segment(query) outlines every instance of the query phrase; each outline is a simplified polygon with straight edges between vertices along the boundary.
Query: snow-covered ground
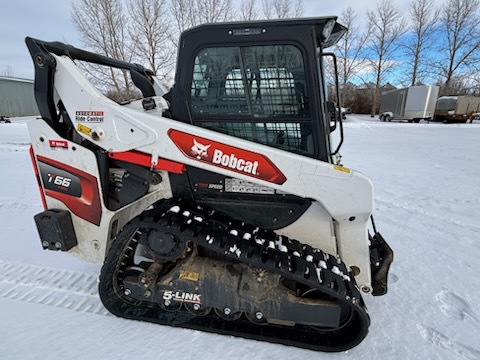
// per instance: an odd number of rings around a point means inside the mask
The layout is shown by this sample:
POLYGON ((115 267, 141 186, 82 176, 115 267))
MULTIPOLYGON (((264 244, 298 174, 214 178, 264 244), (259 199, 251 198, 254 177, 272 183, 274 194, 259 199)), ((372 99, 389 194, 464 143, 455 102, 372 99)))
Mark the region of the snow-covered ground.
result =
POLYGON ((380 298, 366 297, 372 322, 369 335, 359 346, 347 352, 335 354, 316 353, 302 349, 121 319, 108 314, 101 304, 96 293, 96 279, 100 267, 75 259, 67 254, 42 251, 32 217, 42 209, 28 154, 27 119, 14 119, 13 124, 0 124, 0 359, 221 359, 371 359, 480 359, 480 280, 478 268, 480 253, 480 124, 447 125, 430 123, 410 124, 405 122, 383 123, 366 116, 348 115, 345 125, 345 142, 342 152, 344 165, 358 170, 370 177, 376 188, 376 224, 395 252, 395 261, 391 269, 389 293, 380 298))

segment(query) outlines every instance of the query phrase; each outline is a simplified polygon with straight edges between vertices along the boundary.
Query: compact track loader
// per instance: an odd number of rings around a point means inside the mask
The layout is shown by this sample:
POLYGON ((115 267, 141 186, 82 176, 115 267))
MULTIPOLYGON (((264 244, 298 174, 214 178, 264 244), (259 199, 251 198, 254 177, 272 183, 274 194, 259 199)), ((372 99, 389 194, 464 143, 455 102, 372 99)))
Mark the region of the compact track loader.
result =
POLYGON ((384 295, 387 290, 387 275, 394 254, 373 225, 373 186, 367 177, 338 163, 338 152, 344 136, 338 105, 327 101, 324 64, 326 57, 335 57, 323 50, 337 42, 346 30, 331 17, 286 20, 205 24, 181 34, 174 86, 167 93, 153 72, 142 67, 82 50, 62 43, 25 39, 35 65, 35 96, 42 118, 29 123, 32 160, 45 210, 34 217, 44 249, 66 251, 92 262, 103 263, 98 292, 107 310, 121 317, 243 337, 324 351, 344 351, 357 345, 366 336, 370 322, 362 295, 384 295), (81 74, 76 60, 129 71, 132 81, 143 95, 142 99, 120 105, 104 96, 81 74), (339 135, 335 146, 330 136, 335 130, 339 135))

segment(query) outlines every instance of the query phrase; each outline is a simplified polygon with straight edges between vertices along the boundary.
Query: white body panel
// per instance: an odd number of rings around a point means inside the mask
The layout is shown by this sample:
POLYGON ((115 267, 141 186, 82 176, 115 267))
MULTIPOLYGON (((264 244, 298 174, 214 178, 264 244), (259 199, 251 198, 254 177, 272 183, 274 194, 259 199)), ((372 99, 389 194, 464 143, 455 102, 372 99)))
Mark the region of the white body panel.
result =
POLYGON ((336 241, 334 225, 331 217, 319 203, 313 202, 307 211, 298 220, 286 227, 278 230, 275 232, 288 237, 301 239, 302 242, 316 248, 319 248, 328 253, 334 255, 338 255, 337 245, 336 241))
MULTIPOLYGON (((163 198, 168 198, 172 196, 167 174, 163 174, 164 181, 160 184, 151 188, 151 192, 145 197, 114 212, 106 208, 100 196, 102 214, 99 226, 83 219, 70 211, 77 236, 78 244, 70 250, 71 253, 87 261, 102 264, 109 242, 116 233, 112 227, 115 221, 118 221, 115 227, 117 232, 129 221, 157 201, 163 198)), ((73 167, 99 178, 97 162, 93 152, 77 144, 68 142, 68 149, 52 150, 49 145, 49 140, 59 140, 59 136, 42 120, 30 121, 28 126, 33 149, 36 156, 42 156, 73 167)), ((48 209, 71 210, 61 201, 44 194, 48 209)))
MULTIPOLYGON (((75 65, 69 58, 55 56, 57 63, 55 78, 55 86, 75 126, 89 126, 91 133, 84 131, 78 133, 107 151, 128 151, 133 149, 152 155, 152 164, 156 164, 158 157, 201 168, 228 176, 250 181, 301 197, 314 199, 314 207, 306 213, 306 219, 311 219, 318 215, 318 219, 305 221, 302 230, 293 226, 282 230, 294 238, 304 240, 300 237, 309 232, 308 242, 312 245, 337 254, 347 266, 355 266, 361 271, 356 277, 359 287, 371 290, 370 257, 367 224, 373 208, 373 187, 369 179, 359 172, 337 167, 331 164, 190 125, 163 117, 158 112, 148 113, 143 110, 119 105, 103 96, 84 78, 75 65), (185 155, 167 134, 172 129, 262 155, 268 158, 286 178, 282 185, 258 179, 245 172, 234 171, 227 167, 204 162, 185 155), (80 121, 76 123, 76 114, 83 111, 103 112, 104 116, 101 122, 90 124, 80 121), (100 137, 91 137, 93 131, 100 137), (326 239, 317 240, 326 233, 326 239), (316 233, 319 222, 321 230, 316 233)), ((77 249, 77 253, 85 258, 102 259, 108 242, 112 221, 119 218, 119 230, 126 221, 162 197, 171 197, 168 184, 162 183, 162 187, 130 205, 114 213, 108 211, 102 203, 103 214, 100 228, 87 227, 77 236, 91 239, 77 249), (92 239, 100 243, 98 255, 84 255, 92 251, 92 239)), ((65 152, 63 161, 92 174, 96 174, 94 158, 88 161, 65 152)), ((33 140, 41 136, 47 139, 59 139, 57 134, 47 131, 48 125, 42 121, 36 121, 29 125, 33 140)), ((37 155, 45 153, 44 144, 34 140, 34 149, 37 155)), ((62 206, 47 198, 48 206, 62 206)), ((77 218, 76 229, 82 227, 77 218)))

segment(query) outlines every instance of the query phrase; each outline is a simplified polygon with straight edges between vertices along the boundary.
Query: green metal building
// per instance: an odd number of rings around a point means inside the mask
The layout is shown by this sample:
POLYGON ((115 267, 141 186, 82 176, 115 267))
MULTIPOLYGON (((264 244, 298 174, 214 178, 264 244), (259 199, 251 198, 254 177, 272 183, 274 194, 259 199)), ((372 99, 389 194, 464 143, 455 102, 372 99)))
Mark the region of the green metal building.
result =
POLYGON ((33 116, 39 115, 39 113, 34 96, 34 84, 33 80, 23 79, 11 77, 0 76, 0 116, 10 117, 33 116))

